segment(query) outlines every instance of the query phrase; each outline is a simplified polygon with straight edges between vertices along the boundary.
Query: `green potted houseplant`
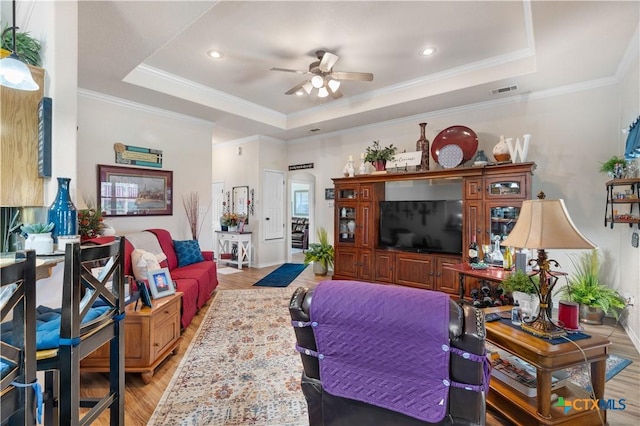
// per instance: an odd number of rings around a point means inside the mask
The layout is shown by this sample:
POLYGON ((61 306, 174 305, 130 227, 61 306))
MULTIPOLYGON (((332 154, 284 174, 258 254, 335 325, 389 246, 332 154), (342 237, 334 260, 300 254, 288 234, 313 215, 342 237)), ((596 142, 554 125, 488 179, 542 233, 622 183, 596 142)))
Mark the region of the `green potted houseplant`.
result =
POLYGON ((392 143, 386 147, 381 147, 379 140, 374 140, 372 146, 366 148, 366 154, 364 160, 365 162, 369 162, 375 167, 377 171, 385 170, 386 162, 394 157, 397 151, 397 147, 394 147, 392 143))
POLYGON ((533 313, 537 311, 539 304, 539 297, 537 293, 537 288, 539 281, 539 277, 536 275, 530 276, 522 271, 516 271, 512 273, 500 283, 500 287, 510 294, 514 300, 523 301, 523 300, 528 302, 533 313))
POLYGON ((568 284, 556 292, 568 300, 578 303, 580 306, 580 321, 589 324, 602 324, 605 315, 610 312, 616 317, 626 306, 624 298, 615 290, 610 288, 600 282, 601 255, 594 249, 581 255, 577 260, 572 259, 575 271, 568 280, 568 284))
MULTIPOLYGON (((41 44, 39 40, 33 37, 27 32, 20 32, 16 31, 15 49, 17 54, 25 63, 36 66, 40 66, 41 62, 40 54, 41 44)), ((1 48, 0 57, 8 56, 13 50, 13 36, 10 27, 5 27, 2 32, 1 41, 1 48)))
POLYGON ((316 243, 310 243, 309 248, 305 253, 304 265, 307 265, 312 262, 314 263, 313 270, 316 275, 326 275, 330 267, 333 267, 334 255, 334 248, 329 244, 327 232, 325 228, 321 227, 317 230, 318 242, 316 243))
POLYGON ((618 179, 622 178, 625 172, 627 164, 625 159, 623 157, 613 156, 608 160, 601 164, 599 171, 602 173, 606 173, 612 178, 618 179))
POLYGON ((25 249, 32 249, 36 251, 36 254, 49 254, 53 253, 53 240, 51 236, 51 232, 54 227, 54 223, 34 223, 32 224, 25 224, 20 227, 23 234, 26 235, 25 244, 25 249))

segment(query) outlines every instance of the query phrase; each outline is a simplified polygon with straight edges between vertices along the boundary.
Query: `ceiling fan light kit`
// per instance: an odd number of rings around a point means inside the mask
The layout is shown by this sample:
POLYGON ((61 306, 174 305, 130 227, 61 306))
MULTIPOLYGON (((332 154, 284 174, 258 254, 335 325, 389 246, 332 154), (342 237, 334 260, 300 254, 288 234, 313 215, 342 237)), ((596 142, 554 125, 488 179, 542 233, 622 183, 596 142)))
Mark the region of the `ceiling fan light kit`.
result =
POLYGON ((324 98, 330 95, 334 100, 343 96, 339 89, 341 85, 340 80, 373 81, 373 73, 351 72, 334 72, 333 67, 339 58, 337 55, 319 49, 316 54, 318 60, 311 63, 308 71, 297 70, 274 67, 270 70, 275 71, 289 72, 313 76, 306 80, 301 82, 287 91, 286 95, 296 94, 301 97, 305 92, 310 95, 314 88, 319 90, 317 92, 317 97, 324 98))
POLYGON ((19 28, 15 25, 16 5, 16 1, 14 0, 12 5, 13 19, 13 26, 6 29, 12 31, 13 51, 9 56, 0 61, 0 85, 18 90, 33 91, 38 90, 39 86, 33 79, 30 71, 28 67, 19 57, 16 52, 16 29, 19 28))

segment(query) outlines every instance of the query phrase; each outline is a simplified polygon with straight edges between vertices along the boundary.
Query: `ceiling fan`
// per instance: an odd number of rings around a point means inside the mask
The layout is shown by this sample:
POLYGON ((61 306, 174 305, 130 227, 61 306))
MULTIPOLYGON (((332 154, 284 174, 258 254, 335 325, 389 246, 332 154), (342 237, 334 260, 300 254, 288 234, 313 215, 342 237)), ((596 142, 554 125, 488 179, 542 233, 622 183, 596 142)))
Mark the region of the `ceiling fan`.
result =
POLYGON ((291 72, 310 76, 308 79, 301 82, 284 93, 288 95, 299 93, 304 90, 309 95, 315 87, 318 91, 318 97, 325 97, 329 95, 335 99, 339 98, 343 96, 339 89, 341 80, 373 81, 373 73, 351 72, 341 72, 332 70, 339 57, 333 53, 322 50, 317 50, 316 55, 318 60, 311 63, 308 71, 295 70, 282 68, 272 67, 271 70, 276 71, 291 72))

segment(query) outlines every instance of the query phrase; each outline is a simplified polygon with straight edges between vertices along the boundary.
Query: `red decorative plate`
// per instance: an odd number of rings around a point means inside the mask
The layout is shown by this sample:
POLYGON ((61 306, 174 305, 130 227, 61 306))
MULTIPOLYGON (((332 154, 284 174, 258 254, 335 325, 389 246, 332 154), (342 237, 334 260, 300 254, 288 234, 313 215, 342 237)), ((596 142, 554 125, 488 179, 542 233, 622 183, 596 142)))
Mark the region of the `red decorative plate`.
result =
POLYGON ((463 162, 465 162, 472 159, 476 153, 478 145, 478 139, 476 133, 468 127, 457 125, 443 130, 435 137, 431 145, 431 154, 435 161, 439 163, 438 159, 439 157, 440 149, 447 145, 452 144, 459 146, 463 152, 463 162))

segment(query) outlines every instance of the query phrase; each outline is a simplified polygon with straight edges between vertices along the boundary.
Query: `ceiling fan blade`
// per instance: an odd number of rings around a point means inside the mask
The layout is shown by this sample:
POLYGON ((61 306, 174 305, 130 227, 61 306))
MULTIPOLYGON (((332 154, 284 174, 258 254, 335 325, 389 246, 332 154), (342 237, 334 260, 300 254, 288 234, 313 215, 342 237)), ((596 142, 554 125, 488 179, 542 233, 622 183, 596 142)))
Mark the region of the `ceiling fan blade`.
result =
POLYGON ((339 80, 348 80, 369 81, 373 81, 373 73, 349 72, 332 72, 329 77, 339 80))
POLYGON ((305 80, 288 90, 285 94, 288 95, 294 94, 305 86, 305 84, 309 83, 310 82, 309 80, 305 80))
POLYGON ((288 72, 302 74, 306 74, 309 72, 307 71, 295 70, 291 69, 287 69, 275 67, 273 67, 269 70, 274 71, 288 72))
POLYGON ((343 96, 339 89, 334 91, 332 90, 330 86, 327 85, 326 87, 330 95, 333 99, 337 99, 343 96))
POLYGON ((329 72, 335 64, 339 58, 338 56, 332 53, 328 52, 324 52, 322 58, 318 67, 322 72, 329 72))

